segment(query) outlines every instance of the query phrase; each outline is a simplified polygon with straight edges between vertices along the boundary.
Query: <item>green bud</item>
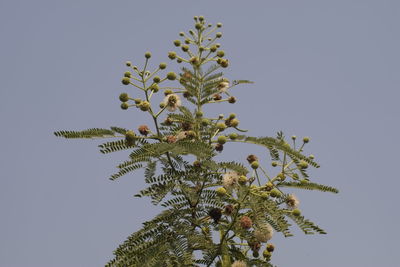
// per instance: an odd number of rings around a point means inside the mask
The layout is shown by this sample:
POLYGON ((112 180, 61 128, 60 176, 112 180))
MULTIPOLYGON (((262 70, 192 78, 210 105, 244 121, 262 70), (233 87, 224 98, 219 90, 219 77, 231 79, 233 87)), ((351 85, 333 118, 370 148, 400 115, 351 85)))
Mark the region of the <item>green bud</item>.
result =
POLYGON ((310 140, 310 138, 308 137, 304 137, 303 140, 304 143, 308 143, 310 140))
POLYGON ((268 199, 269 195, 268 193, 264 192, 262 194, 261 192, 261 197, 264 199, 268 199))
POLYGON ((226 128, 226 127, 225 123, 220 122, 216 124, 216 127, 221 131, 225 130, 226 128))
POLYGON ((123 102, 127 102, 129 99, 129 95, 126 93, 121 93, 119 97, 120 101, 123 102))
POLYGON ((167 75, 167 79, 170 80, 175 80, 177 76, 174 72, 169 72, 167 75))
POLYGON ((162 109, 167 105, 163 102, 161 102, 159 105, 160 108, 162 109))
POLYGON ((122 80, 122 84, 127 85, 131 84, 130 83, 130 78, 127 77, 123 77, 122 80))
POLYGON ((273 188, 270 192, 270 194, 271 196, 276 198, 281 196, 282 195, 280 191, 276 188, 273 188))
POLYGON ((187 52, 189 50, 189 46, 188 45, 184 45, 180 48, 185 52, 187 52))
POLYGON ((201 124, 204 126, 206 126, 210 124, 210 120, 205 118, 201 120, 201 124))
POLYGON ((226 59, 222 59, 220 62, 220 66, 224 68, 227 68, 229 64, 229 61, 226 59))
POLYGON ((157 84, 153 84, 151 87, 151 90, 155 93, 157 93, 159 90, 159 86, 157 84))
POLYGON ((299 183, 304 184, 306 184, 310 181, 307 179, 303 179, 299 181, 301 182, 299 183))
POLYGON ((218 137, 217 142, 220 144, 225 144, 227 140, 227 137, 223 135, 222 135, 218 137))
POLYGON ((146 52, 145 55, 146 60, 147 59, 151 58, 151 53, 150 52, 146 52))
POLYGON ((217 56, 222 58, 225 54, 226 53, 222 50, 219 50, 216 54, 217 56))
POLYGON ((236 115, 235 113, 231 113, 230 115, 229 113, 229 119, 233 119, 237 116, 236 115))
POLYGON ((299 175, 296 173, 295 172, 292 176, 292 177, 294 180, 298 180, 299 179, 299 175))
POLYGON ((181 45, 181 41, 179 40, 174 40, 174 42, 173 42, 176 47, 179 47, 181 45))
POLYGON ((202 24, 200 23, 196 23, 195 26, 196 29, 199 30, 202 28, 202 24))
POLYGON ((282 173, 280 173, 276 176, 282 181, 286 180, 285 179, 285 175, 282 173))
POLYGON ((179 57, 177 60, 177 63, 182 63, 182 61, 179 57))
POLYGON ((164 91, 164 95, 166 96, 171 94, 174 92, 172 90, 168 89, 164 91))
POLYGON ((308 163, 306 161, 302 160, 301 160, 298 165, 300 168, 304 169, 308 168, 308 163))
POLYGON ((217 51, 217 47, 214 45, 210 47, 210 51, 213 52, 217 51))
POLYGON ((150 103, 147 101, 143 101, 139 106, 139 108, 143 111, 148 111, 150 108, 150 103))
POLYGON ((162 79, 158 76, 154 76, 156 77, 153 77, 153 82, 155 83, 159 83, 161 80, 162 79))
POLYGON ((233 127, 237 127, 239 124, 239 120, 235 119, 234 119, 230 121, 230 125, 233 127))
POLYGON ((172 51, 171 50, 168 54, 168 57, 172 60, 174 60, 175 59, 177 55, 176 52, 172 51))
POLYGON ((223 196, 227 193, 225 188, 224 187, 220 187, 217 189, 216 190, 217 195, 222 196, 223 196))
POLYGON ((242 175, 241 175, 238 180, 238 182, 242 185, 246 184, 246 183, 248 180, 246 176, 242 175))
POLYGON ((269 250, 264 250, 263 253, 263 257, 266 259, 270 259, 272 255, 271 252, 267 251, 269 250))
POLYGON ((141 103, 142 101, 143 100, 137 98, 135 99, 134 100, 135 104, 137 104, 137 105, 141 103))
POLYGON ((218 23, 215 25, 219 28, 223 27, 222 26, 222 23, 218 23))
POLYGON ((267 251, 272 252, 274 251, 275 247, 273 244, 269 243, 269 245, 268 243, 266 247, 267 251))
POLYGON ((196 114, 195 114, 197 118, 201 118, 203 116, 203 112, 201 111, 196 111, 196 114))
POLYGON ((185 35, 184 32, 180 32, 179 34, 180 36, 184 36, 185 35))
POLYGON ((124 73, 124 77, 132 78, 130 77, 132 76, 131 72, 127 71, 124 73))
POLYGON ((159 64, 159 68, 162 70, 166 68, 167 66, 167 64, 163 62, 159 64))
POLYGON ((294 209, 292 212, 293 215, 296 216, 296 217, 301 215, 301 211, 298 209, 294 209))
POLYGON ((259 166, 259 162, 258 161, 254 161, 251 163, 251 166, 253 169, 257 169, 259 166))
POLYGON ((274 161, 274 162, 271 163, 272 167, 276 167, 278 164, 278 163, 274 161))
POLYGON ((199 16, 199 21, 202 22, 203 22, 205 18, 203 17, 205 16, 199 16))
POLYGON ((217 32, 216 35, 217 38, 221 38, 222 37, 222 33, 221 32, 217 32))
POLYGON ((292 140, 296 140, 297 136, 293 135, 291 138, 292 140))
POLYGON ((126 61, 125 64, 125 65, 129 67, 133 64, 129 61, 126 61))
POLYGON ((230 135, 229 133, 229 137, 232 141, 233 140, 237 139, 238 135, 237 133, 231 133, 230 135))
POLYGON ((129 106, 126 102, 123 102, 120 107, 122 108, 120 109, 126 110, 130 107, 129 106))

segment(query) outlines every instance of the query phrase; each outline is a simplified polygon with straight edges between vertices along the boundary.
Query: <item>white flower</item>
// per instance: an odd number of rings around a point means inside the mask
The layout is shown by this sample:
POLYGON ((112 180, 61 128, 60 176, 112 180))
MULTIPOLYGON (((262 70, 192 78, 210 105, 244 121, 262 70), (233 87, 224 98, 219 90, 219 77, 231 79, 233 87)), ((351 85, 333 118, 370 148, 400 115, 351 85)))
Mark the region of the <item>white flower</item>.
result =
POLYGON ((222 181, 223 185, 226 189, 230 189, 231 188, 238 183, 239 177, 238 173, 236 172, 228 172, 224 174, 223 177, 222 181))
POLYGON ((218 89, 221 90, 219 91, 224 93, 229 89, 229 85, 230 85, 228 81, 223 81, 218 85, 218 89))
POLYGON ((233 267, 247 267, 247 264, 243 261, 236 261, 230 266, 233 267))
POLYGON ((166 106, 167 110, 174 112, 177 108, 181 106, 181 102, 180 97, 176 94, 168 94, 164 99, 162 103, 166 106))
POLYGON ((291 209, 294 209, 298 207, 300 203, 298 199, 294 194, 290 194, 287 198, 286 201, 287 207, 291 209))
POLYGON ((180 132, 175 136, 178 142, 179 141, 185 139, 187 136, 187 131, 182 131, 180 132))
POLYGON ((271 239, 274 233, 274 231, 271 225, 269 224, 265 224, 267 225, 262 225, 260 228, 255 230, 254 235, 257 241, 262 242, 266 242, 271 239))

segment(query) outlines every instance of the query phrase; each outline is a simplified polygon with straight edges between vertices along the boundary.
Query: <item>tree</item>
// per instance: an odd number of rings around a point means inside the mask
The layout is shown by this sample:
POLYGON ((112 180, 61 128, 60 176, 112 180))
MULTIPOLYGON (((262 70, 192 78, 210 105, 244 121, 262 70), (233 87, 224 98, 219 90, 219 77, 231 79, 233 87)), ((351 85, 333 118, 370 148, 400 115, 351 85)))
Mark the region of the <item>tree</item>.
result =
POLYGON ((55 136, 70 138, 118 138, 100 145, 100 151, 105 154, 123 150, 132 150, 128 160, 118 165, 118 172, 111 176, 111 181, 141 168, 145 168, 145 181, 149 186, 138 193, 137 197, 150 197, 153 203, 166 208, 153 219, 144 223, 143 228, 129 236, 114 252, 114 257, 106 266, 224 266, 273 266, 270 262, 274 246, 270 241, 276 231, 287 237, 291 236, 290 226, 292 222, 307 234, 325 234, 324 230, 302 216, 299 206, 299 201, 295 195, 286 193, 282 190, 287 187, 338 193, 336 188, 311 182, 307 173, 309 167, 319 168, 312 155, 308 156, 303 154, 304 147, 310 140, 305 136, 298 146, 294 135, 288 141, 281 131, 274 137, 254 137, 245 135, 239 124, 236 114, 224 115, 209 118, 204 115, 203 110, 207 105, 224 102, 235 103, 236 99, 230 93, 230 89, 238 85, 253 83, 247 80, 228 80, 219 70, 230 65, 225 53, 216 42, 223 34, 217 30, 223 26, 220 22, 214 26, 206 23, 204 16, 195 17, 195 30, 178 33, 184 41, 176 40, 172 43, 181 49, 184 56, 180 56, 175 52, 168 52, 169 59, 185 64, 180 74, 171 71, 161 77, 156 74, 167 69, 167 63, 162 63, 153 71, 148 70, 151 53, 146 51, 144 68, 140 69, 127 61, 126 66, 131 70, 124 73, 122 84, 134 87, 143 93, 144 99, 132 98, 127 92, 120 95, 122 110, 136 108, 149 114, 154 125, 153 130, 147 125, 140 125, 137 132, 116 126, 109 129, 94 128, 81 131, 56 131, 55 136), (247 156, 248 165, 234 161, 218 161, 214 158, 230 143, 246 143, 265 147, 276 175, 260 164, 256 155, 247 156), (165 96, 159 106, 154 104, 154 96, 163 92, 165 96), (177 81, 178 85, 164 86, 167 81, 177 81), (160 123, 161 116, 167 117, 160 123))

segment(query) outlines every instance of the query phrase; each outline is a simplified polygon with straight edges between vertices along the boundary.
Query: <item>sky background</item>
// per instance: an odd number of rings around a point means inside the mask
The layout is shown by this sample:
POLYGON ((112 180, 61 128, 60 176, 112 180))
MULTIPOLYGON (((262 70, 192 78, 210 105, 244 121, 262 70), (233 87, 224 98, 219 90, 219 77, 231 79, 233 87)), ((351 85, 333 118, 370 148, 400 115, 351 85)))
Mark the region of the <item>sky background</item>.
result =
MULTIPOLYGON (((0 177, 0 267, 103 266, 112 256, 112 251, 129 235, 140 228, 142 222, 153 217, 160 209, 151 205, 150 200, 132 197, 144 186, 141 171, 112 182, 107 178, 116 171, 116 165, 128 157, 126 152, 102 156, 97 147, 101 140, 68 140, 57 138, 52 133, 57 130, 81 130, 87 128, 117 126, 136 129, 139 124, 151 123, 148 117, 136 110, 121 111, 118 95, 128 89, 120 83, 126 59, 142 66, 145 51, 152 51, 151 67, 165 61, 169 70, 179 71, 179 66, 167 58, 167 52, 174 49, 172 41, 178 37, 178 32, 193 28, 193 15, 204 15, 210 23, 222 22, 224 35, 220 41, 231 63, 225 74, 229 79, 250 79, 256 84, 237 87, 231 91, 239 100, 235 105, 223 104, 211 108, 209 114, 237 112, 242 127, 254 136, 272 136, 281 129, 287 135, 310 136, 312 140, 304 152, 314 154, 322 167, 311 172, 313 181, 334 186, 340 189, 340 194, 296 191, 300 199, 303 214, 328 231, 328 236, 306 236, 296 230, 296 236, 286 239, 277 233, 272 241, 277 248, 273 256, 274 265, 288 267, 379 266, 398 267, 399 213, 397 204, 400 181, 397 169, 400 146, 399 104, 400 64, 400 2, 396 0, 234 1, 119 1, 43 1, 0 0, 0 177)), ((248 153, 257 153, 264 165, 268 164, 265 151, 257 148, 232 145, 225 148, 225 157, 244 161, 248 153)))

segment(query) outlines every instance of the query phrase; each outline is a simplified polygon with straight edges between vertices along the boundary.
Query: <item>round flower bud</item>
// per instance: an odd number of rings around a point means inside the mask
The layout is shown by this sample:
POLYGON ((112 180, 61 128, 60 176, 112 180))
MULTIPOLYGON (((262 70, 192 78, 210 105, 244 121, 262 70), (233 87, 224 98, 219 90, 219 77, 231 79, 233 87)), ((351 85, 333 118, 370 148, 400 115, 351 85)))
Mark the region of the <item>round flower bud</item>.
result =
POLYGON ((185 41, 185 44, 190 44, 191 40, 189 39, 185 39, 184 43, 185 41))
POLYGON ((223 151, 223 145, 221 144, 216 144, 215 149, 216 151, 221 152, 223 151))
POLYGON ((167 66, 167 64, 163 62, 159 64, 159 68, 162 70, 166 68, 167 66))
POLYGON ((294 209, 292 212, 293 215, 296 216, 296 217, 301 215, 301 211, 298 209, 294 209))
POLYGON ((298 166, 302 169, 304 169, 308 168, 308 163, 306 161, 302 160, 301 160, 298 165, 300 165, 298 166))
POLYGON ((273 188, 270 192, 271 197, 275 197, 276 198, 281 196, 282 195, 280 191, 276 188, 273 188))
POLYGON ((154 76, 156 77, 153 77, 153 82, 155 83, 159 83, 161 80, 162 79, 158 76, 154 76))
POLYGON ((310 140, 310 138, 308 137, 304 137, 303 140, 304 143, 308 143, 310 140))
POLYGON ((246 176, 242 175, 241 175, 238 180, 239 184, 244 185, 246 184, 248 180, 246 176))
POLYGON ((147 59, 151 58, 151 53, 150 52, 146 52, 145 55, 146 60, 147 59))
POLYGON ((167 75, 167 79, 170 80, 175 80, 177 76, 174 72, 169 72, 167 75))
POLYGON ((227 193, 225 188, 223 187, 219 187, 216 191, 217 195, 222 196, 223 196, 227 193))
POLYGON ((205 47, 204 46, 200 46, 199 49, 199 51, 203 52, 205 49, 205 47))
POLYGON ((123 102, 120 107, 122 108, 120 109, 126 110, 130 107, 129 106, 126 102, 123 102))
POLYGON ((224 118, 224 114, 219 114, 218 116, 218 120, 219 118, 220 120, 224 118))
POLYGON ((150 108, 150 103, 147 101, 143 101, 139 106, 139 108, 143 111, 148 111, 150 108))
POLYGON ((221 132, 222 131, 226 129, 226 127, 225 123, 220 122, 216 124, 217 130, 218 128, 221 132))
POLYGON ((182 61, 179 57, 177 60, 177 63, 182 63, 182 61))
POLYGON ((202 28, 202 24, 200 23, 196 23, 195 26, 196 29, 199 30, 202 28))
POLYGON ((269 182, 268 181, 265 185, 265 190, 267 191, 271 191, 272 190, 274 186, 273 183, 269 182))
POLYGON ((220 61, 220 66, 224 68, 227 68, 229 65, 229 61, 226 59, 224 59, 220 61))
POLYGON ((127 71, 124 73, 124 77, 132 78, 130 77, 132 76, 131 72, 127 71))
POLYGON ((220 43, 219 43, 217 43, 215 44, 218 49, 221 45, 220 43))
POLYGON ((271 252, 267 251, 269 250, 264 250, 263 253, 263 257, 266 259, 270 259, 272 255, 271 252))
POLYGON ((137 98, 134 99, 135 104, 139 105, 142 101, 141 99, 137 98))
POLYGON ((159 106, 161 109, 165 108, 166 104, 167 103, 161 102, 159 105, 159 106))
POLYGON ((276 176, 281 180, 279 181, 284 181, 285 179, 285 175, 282 173, 280 173, 276 176))
POLYGON ((188 45, 184 45, 181 47, 182 51, 187 52, 189 50, 189 46, 188 45))
POLYGON ((252 220, 247 216, 242 216, 239 223, 240 223, 240 226, 244 229, 250 229, 252 226, 252 220))
POLYGON ((173 93, 173 91, 168 89, 164 91, 164 95, 167 96, 173 93))
POLYGON ((176 52, 173 51, 169 51, 171 52, 168 52, 168 57, 172 60, 174 60, 175 59, 177 55, 176 56, 176 52))
POLYGON ((213 100, 217 101, 222 99, 222 96, 220 94, 216 94, 214 95, 213 96, 213 100))
POLYGON ((121 84, 128 85, 130 84, 130 78, 126 77, 123 77, 121 82, 123 83, 121 84))
POLYGON ((238 135, 237 133, 231 133, 230 135, 229 133, 229 137, 232 141, 233 140, 237 139, 238 135))
POLYGON ((296 140, 297 137, 294 135, 290 138, 293 140, 296 140))
POLYGON ((230 113, 228 118, 230 119, 234 119, 236 116, 236 114, 235 113, 231 113, 231 115, 230 113))
POLYGON ((258 157, 252 154, 250 155, 246 158, 247 160, 250 164, 255 161, 258 161, 258 157))
POLYGON ((274 251, 275 247, 273 244, 269 243, 269 245, 268 243, 266 247, 267 251, 272 252, 274 251))
POLYGON ((253 251, 253 254, 252 254, 254 258, 258 258, 259 256, 259 252, 257 251, 253 251))
POLYGON ((233 96, 232 96, 228 98, 228 102, 232 104, 236 102, 236 98, 233 96))
POLYGON ((221 38, 222 37, 222 33, 221 32, 217 32, 216 34, 216 38, 221 38))
POLYGON ((309 183, 309 180, 307 179, 304 179, 300 180, 301 185, 302 184, 306 184, 309 183))
POLYGON ((193 64, 196 65, 199 63, 199 58, 197 57, 191 57, 189 61, 193 64))
POLYGON ((196 115, 197 118, 201 118, 203 116, 203 112, 201 111, 196 111, 195 117, 196 115))
POLYGON ((128 131, 126 131, 125 136, 125 140, 128 142, 130 142, 134 141, 136 136, 134 132, 130 130, 128 131))
POLYGON ((205 17, 204 19, 204 16, 199 16, 198 18, 200 22, 204 21, 205 17))
POLYGON ((272 167, 276 167, 278 164, 278 163, 274 161, 274 162, 271 163, 272 167))
POLYGON ((179 40, 174 40, 174 42, 173 42, 176 47, 179 47, 181 45, 181 41, 179 40))
POLYGON ((185 35, 184 32, 180 32, 179 34, 180 36, 184 36, 185 35))
POLYGON ((311 154, 310 156, 309 154, 309 157, 312 161, 315 157, 315 156, 311 154))
POLYGON ((230 125, 233 127, 237 127, 239 124, 239 120, 238 119, 234 119, 230 121, 230 125))
POLYGON ((130 67, 132 64, 130 61, 127 61, 125 62, 126 66, 130 67))
POLYGON ((213 52, 217 51, 217 47, 214 45, 210 47, 210 51, 213 52))
POLYGON ((223 135, 219 136, 217 140, 219 144, 223 144, 222 145, 226 143, 227 139, 227 137, 223 135))
POLYGON ((254 169, 257 169, 259 166, 259 162, 257 161, 255 161, 251 163, 251 167, 254 169))
POLYGON ((223 27, 222 26, 222 23, 218 23, 215 25, 219 28, 223 27))
POLYGON ((263 192, 262 194, 261 192, 261 198, 266 199, 268 199, 269 195, 267 192, 263 192))
POLYGON ((138 127, 138 131, 141 132, 139 133, 145 136, 147 136, 150 132, 150 130, 148 126, 146 125, 142 125, 138 127))
POLYGON ((157 84, 153 84, 150 89, 156 93, 159 91, 159 86, 157 84))
POLYGON ((295 172, 292 176, 292 177, 294 180, 298 180, 299 179, 299 175, 296 173, 295 172))
POLYGON ((119 100, 122 102, 127 102, 129 99, 129 95, 126 93, 121 93, 119 97, 119 100))
POLYGON ((222 50, 220 50, 215 54, 219 57, 222 58, 225 54, 226 53, 222 50))
POLYGON ((204 126, 206 126, 210 124, 210 120, 205 118, 201 120, 201 124, 204 126))
POLYGON ((192 95, 189 91, 185 90, 187 91, 184 91, 182 95, 184 96, 182 97, 188 98, 192 96, 192 95))

